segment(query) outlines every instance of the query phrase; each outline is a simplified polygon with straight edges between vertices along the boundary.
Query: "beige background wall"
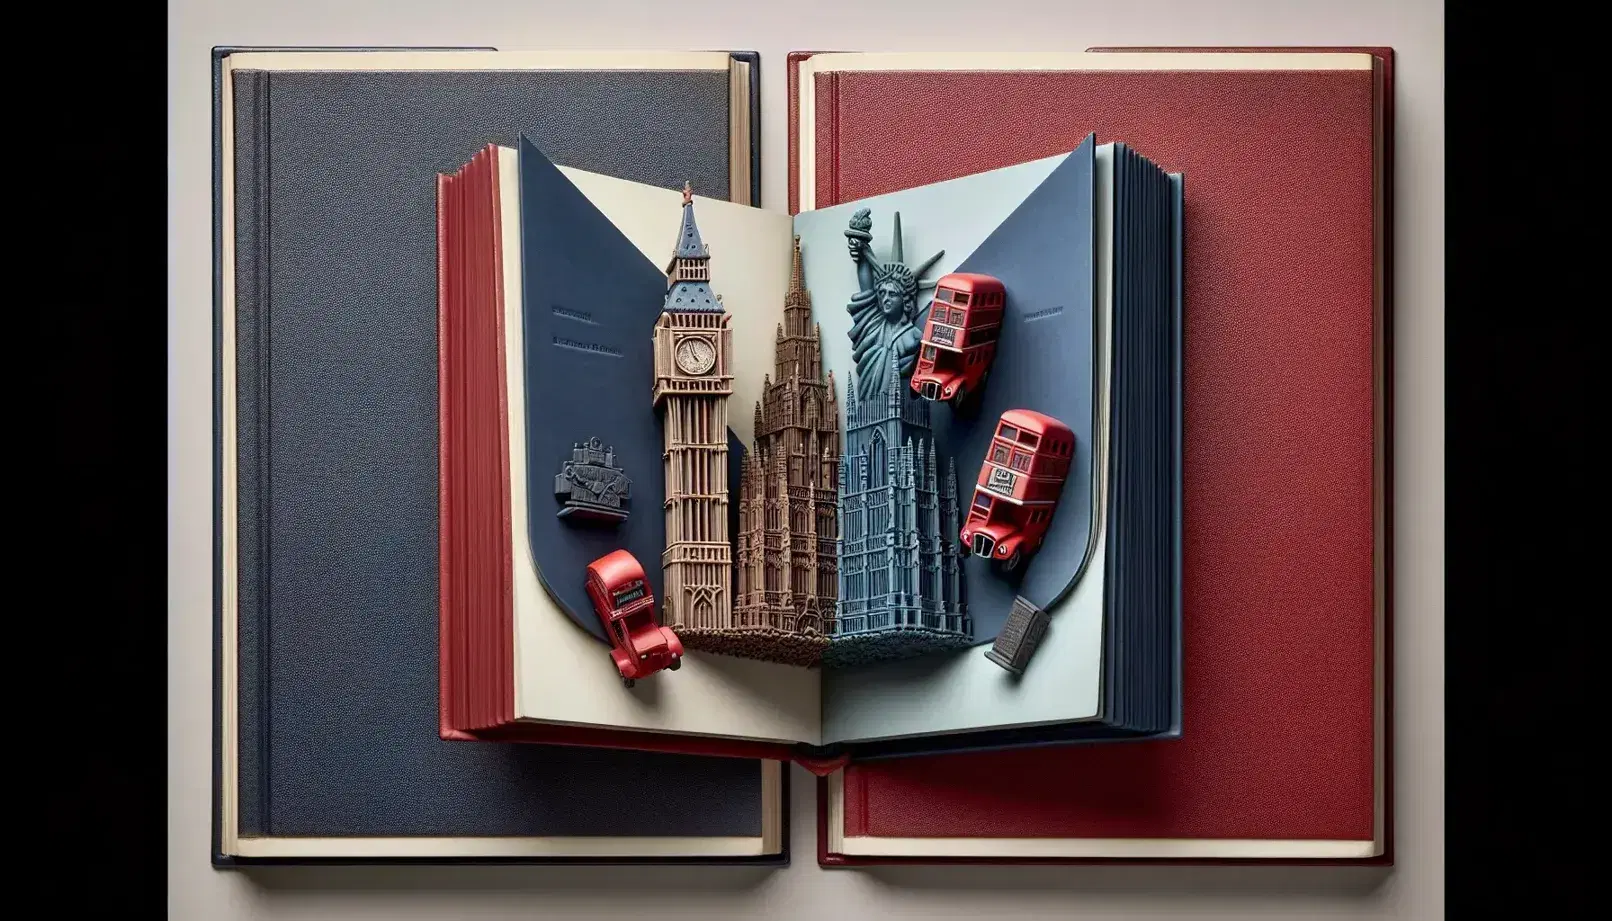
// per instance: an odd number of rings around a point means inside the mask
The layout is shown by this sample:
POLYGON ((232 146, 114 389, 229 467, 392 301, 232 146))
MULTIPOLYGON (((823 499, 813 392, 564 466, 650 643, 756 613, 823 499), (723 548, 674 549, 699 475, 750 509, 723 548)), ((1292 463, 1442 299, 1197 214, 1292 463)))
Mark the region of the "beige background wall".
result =
POLYGON ((645 918, 816 918, 831 921, 907 918, 1298 918, 1438 918, 1443 914, 1443 6, 1431 0, 1291 0, 1104 2, 1089 0, 820 0, 787 4, 769 0, 504 0, 493 2, 426 0, 173 0, 170 4, 170 297, 169 905, 171 917, 188 919, 645 918), (585 47, 759 50, 762 56, 763 206, 782 211, 786 201, 786 52, 795 49, 872 50, 1075 50, 1098 44, 1211 45, 1388 45, 1396 48, 1396 488, 1396 777, 1399 866, 1391 871, 1317 868, 915 868, 826 872, 815 865, 812 786, 804 771, 794 772, 791 831, 795 865, 783 871, 662 868, 334 868, 220 874, 208 866, 210 710, 209 701, 210 174, 208 49, 215 45, 493 45, 504 49, 585 47))

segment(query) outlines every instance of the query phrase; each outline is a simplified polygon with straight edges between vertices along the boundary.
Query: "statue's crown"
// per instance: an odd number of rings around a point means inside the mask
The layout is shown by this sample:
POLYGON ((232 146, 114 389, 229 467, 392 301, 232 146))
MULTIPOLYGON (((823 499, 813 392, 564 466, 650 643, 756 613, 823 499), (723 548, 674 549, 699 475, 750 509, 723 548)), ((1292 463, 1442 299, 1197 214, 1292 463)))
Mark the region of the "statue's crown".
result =
POLYGON ((908 297, 915 297, 918 289, 917 278, 910 268, 900 262, 893 262, 884 267, 881 280, 896 283, 908 297))

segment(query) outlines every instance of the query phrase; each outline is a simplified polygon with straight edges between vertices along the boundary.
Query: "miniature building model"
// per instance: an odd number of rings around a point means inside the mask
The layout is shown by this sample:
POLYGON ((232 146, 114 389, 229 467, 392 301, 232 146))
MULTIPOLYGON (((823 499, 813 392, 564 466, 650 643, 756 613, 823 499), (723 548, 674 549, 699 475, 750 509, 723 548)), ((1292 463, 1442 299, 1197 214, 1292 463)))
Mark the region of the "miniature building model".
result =
POLYGON ((985 652, 985 657, 1015 675, 1021 675, 1045 634, 1049 624, 1050 618, 1047 612, 1020 596, 1015 596, 1010 613, 991 648, 985 652))
POLYGON ((833 376, 823 377, 820 328, 811 322, 811 301, 805 287, 799 242, 796 237, 790 286, 785 298, 784 320, 775 339, 775 369, 764 382, 763 399, 755 405, 755 444, 744 461, 737 538, 738 586, 732 623, 724 630, 691 640, 712 651, 806 666, 817 664, 829 642, 837 595, 837 495, 839 452, 839 412, 833 376))
POLYGON ((557 517, 615 523, 628 518, 631 493, 631 481, 617 463, 613 447, 602 444, 598 438, 591 438, 587 443, 574 443, 570 459, 563 462, 561 471, 555 475, 554 491, 561 504, 557 517))
POLYGON ((729 539, 728 428, 727 400, 732 388, 730 319, 710 286, 709 255, 695 222, 691 188, 685 183, 680 227, 673 257, 666 270, 668 284, 662 312, 653 332, 654 375, 653 404, 663 415, 666 547, 662 557, 664 606, 663 622, 685 637, 686 647, 702 648, 687 639, 731 624, 732 557, 729 539))
POLYGON ((959 526, 955 463, 947 462, 945 475, 939 475, 930 423, 930 404, 912 394, 900 375, 897 358, 892 359, 874 399, 857 399, 858 387, 847 388, 846 450, 839 472, 839 600, 825 665, 839 665, 898 658, 972 645, 972 623, 966 612, 962 570, 955 539, 959 526))

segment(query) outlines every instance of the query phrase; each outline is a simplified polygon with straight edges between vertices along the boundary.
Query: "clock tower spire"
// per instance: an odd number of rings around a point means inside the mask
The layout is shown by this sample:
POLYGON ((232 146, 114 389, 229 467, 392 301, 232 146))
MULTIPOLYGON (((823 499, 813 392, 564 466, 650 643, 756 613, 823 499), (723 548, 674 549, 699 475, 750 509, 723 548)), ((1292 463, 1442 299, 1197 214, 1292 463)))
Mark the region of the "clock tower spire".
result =
POLYGON ((730 318, 710 285, 709 250, 702 240, 695 220, 692 188, 684 183, 679 230, 672 257, 666 267, 667 285, 662 312, 653 331, 654 377, 652 400, 662 417, 664 452, 666 545, 663 555, 664 622, 679 631, 728 628, 732 619, 732 562, 728 518, 728 398, 732 390, 730 318))

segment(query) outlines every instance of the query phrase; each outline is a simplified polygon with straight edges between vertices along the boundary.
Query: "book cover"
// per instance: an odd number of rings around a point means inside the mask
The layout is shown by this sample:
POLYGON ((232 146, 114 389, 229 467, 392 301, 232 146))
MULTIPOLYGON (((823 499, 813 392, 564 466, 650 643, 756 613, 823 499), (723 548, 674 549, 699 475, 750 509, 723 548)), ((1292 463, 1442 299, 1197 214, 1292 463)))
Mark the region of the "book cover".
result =
POLYGON ((557 156, 596 170, 672 186, 694 177, 713 193, 753 202, 759 174, 755 157, 755 57, 752 53, 501 53, 483 49, 220 49, 214 51, 217 374, 217 732, 215 865, 335 861, 701 861, 778 863, 787 860, 784 776, 777 762, 553 748, 450 745, 437 738, 438 481, 435 175, 488 138, 540 132, 557 156), (683 785, 683 796, 645 800, 598 795, 630 787, 648 775, 683 785), (623 140, 647 133, 674 139, 651 151, 623 140))
POLYGON ((853 765, 820 783, 819 858, 826 865, 911 861, 1392 861, 1388 716, 1386 305, 1391 53, 1384 49, 1115 49, 1085 55, 791 55, 791 209, 822 208, 857 196, 928 183, 1055 150, 1087 132, 1131 141, 1191 179, 1186 200, 1186 342, 1184 726, 1179 742, 950 756, 853 765), (947 137, 944 155, 929 140, 947 137))

